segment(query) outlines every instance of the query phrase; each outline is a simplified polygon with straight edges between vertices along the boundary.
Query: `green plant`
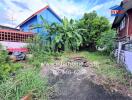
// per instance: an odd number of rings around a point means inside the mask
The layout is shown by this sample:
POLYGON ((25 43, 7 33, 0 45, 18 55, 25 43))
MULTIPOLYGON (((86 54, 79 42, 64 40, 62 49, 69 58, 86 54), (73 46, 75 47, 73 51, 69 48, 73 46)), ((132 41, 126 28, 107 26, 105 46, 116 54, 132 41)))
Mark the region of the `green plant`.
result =
POLYGON ((1 50, 0 53, 0 63, 3 64, 7 62, 9 62, 8 55, 7 51, 3 50, 1 50))
MULTIPOLYGON (((3 79, 7 78, 7 75, 8 77, 10 70, 11 72, 11 67, 10 66, 7 52, 4 50, 0 50, 0 83, 3 79)), ((2 47, 0 44, 0 49, 2 49, 2 47)))
POLYGON ((6 64, 1 64, 0 69, 0 83, 5 80, 9 78, 11 74, 11 73, 15 73, 17 70, 21 68, 21 64, 10 64, 12 63, 8 64, 10 63, 4 63, 6 64))
POLYGON ((65 18, 62 20, 62 24, 58 25, 57 24, 57 28, 56 33, 59 33, 57 34, 56 35, 54 40, 53 41, 53 42, 58 44, 61 43, 62 43, 63 46, 64 44, 64 50, 67 51, 74 51, 78 50, 83 41, 82 42, 82 37, 79 33, 79 31, 83 30, 78 28, 77 27, 76 22, 73 20, 67 21, 69 20, 65 18))
POLYGON ((81 36, 82 34, 83 39, 83 43, 82 47, 87 48, 89 49, 87 50, 96 51, 96 49, 97 41, 99 40, 102 33, 108 31, 110 28, 109 22, 107 18, 97 15, 98 14, 94 11, 90 13, 85 13, 83 17, 79 20, 77 24, 78 24, 78 28, 85 29, 85 30, 80 31, 81 36))
POLYGON ((43 28, 44 32, 48 34, 45 35, 45 39, 47 42, 48 46, 49 46, 51 51, 58 51, 58 49, 62 49, 62 48, 66 51, 70 50, 74 51, 78 50, 80 45, 81 45, 82 41, 82 37, 79 33, 79 31, 83 30, 82 29, 78 29, 75 21, 74 20, 70 20, 70 21, 66 18, 63 19, 61 24, 59 23, 55 23, 49 24, 41 15, 42 23, 44 23, 40 25, 36 25, 36 27, 43 28))
POLYGON ((113 80, 117 80, 119 82, 123 84, 127 84, 127 83, 130 85, 127 85, 131 87, 130 80, 132 75, 128 73, 125 69, 120 66, 120 68, 118 64, 116 64, 116 62, 112 60, 111 59, 110 57, 99 52, 91 52, 93 53, 89 52, 82 52, 79 54, 87 58, 88 60, 93 62, 94 63, 94 67, 97 74, 104 76, 109 79, 113 80))
POLYGON ((35 67, 40 67, 40 64, 44 62, 49 62, 51 59, 52 53, 53 53, 55 52, 51 51, 51 49, 48 43, 47 45, 44 40, 45 40, 45 37, 38 35, 36 35, 33 40, 33 43, 29 44, 27 47, 29 48, 30 52, 33 56, 30 60, 29 58, 30 65, 31 64, 35 67))
POLYGON ((10 74, 14 72, 21 67, 21 64, 9 62, 11 61, 9 60, 7 51, 3 50, 1 50, 0 53, 0 82, 6 79, 7 78, 9 78, 10 74))
POLYGON ((13 78, 11 78, 5 82, 4 81, 1 85, 0 83, 0 96, 1 100, 21 100, 19 99, 29 94, 30 94, 35 98, 33 99, 37 98, 36 99, 42 98, 44 100, 46 99, 45 93, 47 89, 47 80, 42 78, 40 75, 38 70, 36 69, 27 69, 25 70, 26 69, 18 71, 15 77, 13 78))
POLYGON ((43 29, 43 33, 46 33, 44 40, 46 40, 48 49, 53 52, 57 50, 64 49, 64 51, 78 51, 80 47, 83 48, 87 48, 88 50, 95 51, 96 51, 98 46, 99 47, 105 48, 105 52, 109 55, 111 51, 112 52, 114 45, 115 32, 112 29, 111 31, 111 26, 109 23, 108 19, 102 16, 96 15, 98 14, 94 11, 90 13, 85 13, 83 17, 79 20, 77 21, 71 19, 71 20, 66 19, 68 18, 63 18, 62 23, 53 23, 49 24, 42 16, 40 16, 42 20, 42 24, 37 24, 39 25, 34 26, 34 28, 38 28, 38 27, 43 29), (107 42, 108 41, 110 42, 107 42))
POLYGON ((101 34, 101 35, 98 41, 97 42, 97 46, 105 49, 102 51, 107 54, 111 54, 115 47, 115 43, 116 33, 114 30, 111 30, 107 31, 101 34))

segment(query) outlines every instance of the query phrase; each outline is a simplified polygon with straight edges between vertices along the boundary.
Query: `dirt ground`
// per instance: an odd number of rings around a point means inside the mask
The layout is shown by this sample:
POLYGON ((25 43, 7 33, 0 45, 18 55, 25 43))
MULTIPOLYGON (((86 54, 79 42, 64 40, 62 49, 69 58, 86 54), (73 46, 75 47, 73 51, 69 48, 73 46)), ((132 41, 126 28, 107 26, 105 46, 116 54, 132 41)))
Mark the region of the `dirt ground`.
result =
POLYGON ((91 64, 87 62, 84 58, 74 58, 62 63, 63 62, 57 61, 56 63, 49 65, 42 65, 44 66, 42 72, 41 72, 43 76, 48 78, 48 80, 49 86, 53 87, 52 93, 49 93, 49 100, 132 100, 132 98, 129 97, 121 94, 115 91, 110 91, 105 88, 104 87, 104 86, 97 83, 96 78, 97 76, 91 68, 91 64))

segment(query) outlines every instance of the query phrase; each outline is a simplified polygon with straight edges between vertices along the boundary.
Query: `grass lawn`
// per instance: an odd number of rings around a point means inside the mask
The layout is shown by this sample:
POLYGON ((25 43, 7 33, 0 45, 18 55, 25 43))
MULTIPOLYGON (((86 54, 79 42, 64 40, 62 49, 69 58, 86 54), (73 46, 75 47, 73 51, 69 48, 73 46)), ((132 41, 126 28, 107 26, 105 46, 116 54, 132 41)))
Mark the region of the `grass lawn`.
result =
POLYGON ((49 87, 47 85, 47 80, 42 78, 39 73, 41 69, 40 67, 36 69, 35 70, 33 66, 38 65, 36 66, 40 66, 43 60, 44 60, 47 58, 46 63, 50 63, 55 61, 52 59, 60 58, 65 61, 73 57, 83 57, 85 58, 93 64, 93 68, 95 71, 95 73, 101 76, 105 76, 107 78, 105 79, 115 80, 124 85, 132 89, 132 87, 130 84, 130 79, 132 76, 132 75, 128 73, 125 69, 117 64, 116 63, 114 59, 113 60, 108 56, 102 54, 98 52, 90 52, 85 51, 81 52, 66 52, 55 55, 50 55, 50 57, 45 57, 46 58, 41 57, 41 62, 39 58, 38 61, 34 61, 31 63, 27 62, 27 65, 26 64, 25 62, 24 66, 26 66, 30 65, 32 65, 27 68, 25 70, 25 68, 17 72, 15 78, 11 78, 0 85, 0 96, 1 100, 21 100, 19 99, 31 93, 33 93, 34 98, 39 98, 43 100, 44 100, 48 99, 46 95, 49 87), (50 60, 50 62, 47 61, 48 60, 50 60))
MULTIPOLYGON (((67 59, 65 58, 69 57, 68 58, 72 57, 77 56, 85 57, 88 61, 92 62, 94 66, 93 66, 97 74, 104 76, 109 79, 114 80, 116 80, 120 82, 121 84, 130 85, 130 80, 132 76, 132 75, 125 70, 125 68, 124 68, 120 65, 117 64, 115 59, 110 57, 98 52, 91 52, 83 51, 85 52, 72 53, 74 52, 64 53, 63 58, 67 59)), ((132 89, 132 86, 130 86, 131 87, 132 89)))

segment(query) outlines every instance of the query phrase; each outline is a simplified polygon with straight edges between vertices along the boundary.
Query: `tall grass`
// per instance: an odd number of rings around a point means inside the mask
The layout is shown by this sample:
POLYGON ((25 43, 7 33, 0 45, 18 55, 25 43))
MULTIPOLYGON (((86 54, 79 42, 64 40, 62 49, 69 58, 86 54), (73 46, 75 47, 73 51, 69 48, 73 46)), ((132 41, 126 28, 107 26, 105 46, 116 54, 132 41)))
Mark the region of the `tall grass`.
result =
POLYGON ((114 57, 112 60, 110 56, 107 56, 99 52, 93 52, 95 53, 87 52, 82 52, 81 55, 85 56, 88 60, 93 62, 94 63, 95 63, 94 67, 97 73, 106 77, 113 80, 113 79, 116 80, 117 80, 121 83, 126 85, 126 84, 131 87, 132 87, 130 83, 130 82, 132 75, 132 74, 131 74, 125 69, 126 68, 116 63, 116 59, 114 57))
POLYGON ((38 100, 38 99, 40 100, 40 97, 43 100, 47 99, 46 98, 46 95, 45 95, 47 88, 47 80, 40 77, 40 75, 39 75, 37 70, 31 69, 25 69, 27 70, 22 70, 18 72, 16 76, 14 78, 10 78, 10 80, 6 80, 8 81, 2 83, 1 85, 0 83, 0 100, 20 100, 21 97, 22 99, 22 97, 30 94, 34 97, 32 98, 36 98, 38 100))

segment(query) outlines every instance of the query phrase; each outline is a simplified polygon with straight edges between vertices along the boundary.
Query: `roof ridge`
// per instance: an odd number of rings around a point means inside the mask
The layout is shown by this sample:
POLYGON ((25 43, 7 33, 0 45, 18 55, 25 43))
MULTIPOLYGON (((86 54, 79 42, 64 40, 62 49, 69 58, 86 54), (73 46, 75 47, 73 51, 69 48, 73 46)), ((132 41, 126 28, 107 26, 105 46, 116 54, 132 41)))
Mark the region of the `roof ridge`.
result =
POLYGON ((34 13, 21 23, 16 27, 16 28, 23 24, 24 23, 28 20, 35 16, 39 13, 48 8, 49 8, 49 5, 46 6, 34 13))

